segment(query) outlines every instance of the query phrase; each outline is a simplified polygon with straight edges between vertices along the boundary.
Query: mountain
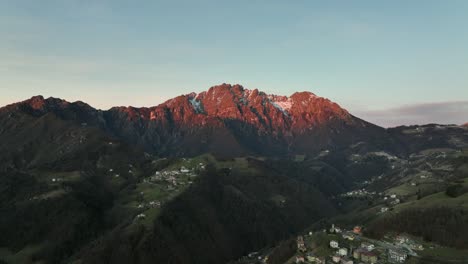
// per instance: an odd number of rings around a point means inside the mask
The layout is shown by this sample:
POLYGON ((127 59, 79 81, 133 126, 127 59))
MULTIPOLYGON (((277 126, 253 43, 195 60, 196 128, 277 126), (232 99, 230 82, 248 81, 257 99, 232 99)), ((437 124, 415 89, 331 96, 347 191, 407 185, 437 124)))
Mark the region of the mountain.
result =
POLYGON ((407 192, 407 200, 442 192, 454 182, 466 177, 466 149, 468 145, 467 127, 437 125, 407 126, 385 129, 361 120, 331 101, 308 92, 295 93, 289 97, 266 94, 237 85, 221 84, 201 93, 178 96, 152 108, 115 107, 103 112, 82 102, 68 102, 61 99, 38 96, 0 108, 0 239, 0 263, 181 263, 225 263, 289 238, 312 224, 320 225, 335 217, 341 216, 350 221, 365 213, 364 219, 373 218, 373 202, 367 198, 343 199, 341 194, 366 188, 377 193, 389 193, 398 187, 407 192), (435 181, 424 183, 428 187, 421 191, 407 185, 429 169, 434 168, 435 181))
POLYGON ((334 148, 341 144, 354 143, 365 137, 377 137, 386 132, 380 128, 355 117, 333 102, 308 92, 295 93, 289 97, 284 96, 268 95, 257 90, 248 90, 239 85, 222 84, 218 86, 211 87, 208 91, 197 94, 193 93, 180 96, 165 102, 158 106, 149 108, 114 108, 105 113, 109 128, 119 136, 129 141, 145 146, 148 150, 166 155, 184 156, 208 152, 230 156, 234 155, 257 154, 270 156, 313 153, 326 148, 334 148))
MULTIPOLYGON (((98 129, 113 137, 121 139, 128 143, 144 148, 147 152, 165 156, 191 156, 209 152, 221 156, 261 155, 268 156, 284 156, 300 154, 313 154, 325 149, 334 149, 364 141, 372 148, 382 148, 394 145, 387 141, 386 130, 355 117, 335 103, 309 92, 297 92, 288 97, 266 94, 257 90, 248 90, 239 85, 222 84, 211 88, 207 91, 198 94, 193 93, 176 97, 157 106, 146 108, 124 107, 114 107, 107 111, 97 110, 82 102, 70 103, 60 99, 37 96, 25 101, 7 106, 0 110, 2 122, 8 122, 8 118, 14 119, 16 114, 37 119, 52 115, 60 120, 98 129)), ((15 128, 4 126, 1 131, 15 132, 15 128)), ((16 128, 23 130, 19 124, 15 124, 16 128)))

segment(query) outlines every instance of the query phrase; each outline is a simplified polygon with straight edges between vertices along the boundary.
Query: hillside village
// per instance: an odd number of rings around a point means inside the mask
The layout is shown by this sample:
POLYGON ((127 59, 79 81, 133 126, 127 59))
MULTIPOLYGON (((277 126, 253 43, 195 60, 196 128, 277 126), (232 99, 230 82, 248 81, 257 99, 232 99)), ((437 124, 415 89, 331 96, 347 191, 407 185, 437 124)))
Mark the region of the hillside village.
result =
MULTIPOLYGON (((467 169, 464 165, 460 167, 454 166, 458 160, 466 159, 468 153, 466 149, 429 149, 412 155, 406 159, 398 158, 380 153, 368 153, 367 156, 379 156, 388 160, 388 166, 392 169, 384 174, 372 177, 365 181, 356 183, 357 188, 341 193, 335 198, 337 203, 349 203, 353 201, 364 201, 348 215, 339 218, 339 222, 347 222, 351 219, 379 219, 389 215, 394 216, 406 208, 422 208, 438 204, 455 208, 466 208, 468 195, 466 191, 468 186, 467 169), (465 192, 451 197, 448 191, 451 186, 460 186, 465 192)), ((285 263, 317 263, 321 264, 330 263, 350 264, 371 263, 425 263, 420 261, 426 257, 440 259, 462 259, 468 253, 464 250, 448 248, 433 242, 428 242, 419 237, 389 231, 382 239, 372 239, 366 235, 366 229, 358 226, 351 228, 342 228, 336 225, 332 225, 326 229, 318 229, 298 235, 295 239, 296 253, 285 263)), ((249 257, 245 256, 239 263, 279 263, 270 259, 272 249, 268 249, 249 257)), ((353 155, 354 163, 365 163, 366 155, 353 155)), ((328 155, 330 150, 318 156, 328 155)))
POLYGON ((180 162, 161 170, 156 170, 153 175, 143 178, 136 188, 139 192, 136 196, 136 201, 131 202, 136 208, 138 212, 135 218, 136 221, 142 221, 149 224, 156 216, 159 208, 165 203, 176 196, 193 183, 201 171, 205 170, 206 165, 202 162, 195 163, 190 159, 183 158, 180 162))
MULTIPOLYGON (((375 240, 365 236, 362 227, 356 226, 350 230, 333 225, 328 229, 313 231, 303 234, 297 236, 295 240, 296 252, 285 264, 313 263, 320 264, 364 264, 369 263, 373 264, 382 263, 419 263, 414 261, 425 250, 425 246, 417 239, 408 235, 402 234, 390 234, 381 240, 375 240)), ((271 262, 270 255, 273 251, 269 249, 262 252, 253 252, 241 259, 238 263, 278 263, 276 262, 271 262)), ((431 249, 437 245, 430 245, 431 249)))
POLYGON ((357 226, 350 230, 343 229, 334 225, 332 225, 329 229, 298 236, 296 241, 298 252, 288 263, 316 263, 320 264, 331 263, 351 264, 356 263, 405 263, 411 256, 415 257, 418 256, 417 251, 421 251, 425 248, 416 241, 404 235, 387 236, 386 240, 374 240, 364 236, 362 228, 357 226))

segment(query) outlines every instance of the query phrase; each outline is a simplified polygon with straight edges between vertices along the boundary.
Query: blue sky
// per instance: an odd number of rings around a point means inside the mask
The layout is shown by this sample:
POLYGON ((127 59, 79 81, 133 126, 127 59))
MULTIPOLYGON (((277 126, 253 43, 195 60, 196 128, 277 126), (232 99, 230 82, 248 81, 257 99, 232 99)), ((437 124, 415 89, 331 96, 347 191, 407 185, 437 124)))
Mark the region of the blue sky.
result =
POLYGON ((452 123, 468 122, 468 11, 468 1, 432 1, 428 0, 400 1, 203 1, 198 1, 40 0, 0 0, 0 106, 39 94, 63 98, 71 101, 82 100, 95 107, 105 109, 117 105, 152 106, 177 95, 201 91, 220 83, 239 83, 248 88, 257 88, 269 93, 288 95, 296 91, 308 90, 337 102, 354 114, 382 125, 429 122, 452 123), (413 109, 418 114, 401 117, 401 109, 413 109), (431 103, 439 106, 428 116, 424 114, 431 103))

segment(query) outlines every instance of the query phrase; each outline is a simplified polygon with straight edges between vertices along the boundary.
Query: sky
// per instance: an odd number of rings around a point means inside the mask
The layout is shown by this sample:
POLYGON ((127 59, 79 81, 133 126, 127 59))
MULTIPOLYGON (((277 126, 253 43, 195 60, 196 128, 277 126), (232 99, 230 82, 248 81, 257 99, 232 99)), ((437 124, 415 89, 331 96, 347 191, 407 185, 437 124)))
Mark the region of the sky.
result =
POLYGON ((246 88, 282 95, 289 95, 297 91, 309 91, 335 101, 354 115, 383 126, 431 123, 468 123, 468 10, 468 0, 339 1, 302 1, 248 0, 230 1, 84 0, 0 0, 0 106, 38 95, 58 97, 71 101, 81 100, 97 108, 107 109, 113 106, 154 106, 177 95, 203 91, 214 85, 222 83, 242 84, 246 88))

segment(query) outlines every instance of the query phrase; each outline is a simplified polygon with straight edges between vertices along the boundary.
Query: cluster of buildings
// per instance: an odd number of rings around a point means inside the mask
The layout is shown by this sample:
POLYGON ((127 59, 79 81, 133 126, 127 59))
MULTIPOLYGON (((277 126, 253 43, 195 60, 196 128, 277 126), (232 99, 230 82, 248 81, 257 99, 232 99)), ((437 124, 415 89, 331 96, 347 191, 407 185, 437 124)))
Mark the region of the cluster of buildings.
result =
MULTIPOLYGON (((179 169, 171 170, 156 171, 155 174, 150 177, 143 179, 143 182, 148 183, 156 184, 165 183, 167 184, 167 189, 170 191, 176 190, 176 187, 180 185, 190 184, 194 182, 186 179, 194 178, 198 176, 194 169, 192 169, 182 166, 179 169)), ((163 202, 158 200, 153 200, 146 203, 141 203, 137 205, 137 208, 140 209, 160 208, 163 202)), ((141 213, 136 216, 137 220, 145 219, 146 217, 145 213, 141 213)), ((197 167, 198 170, 202 169, 201 170, 205 169, 205 165, 203 163, 199 163, 197 167)), ((109 169, 109 172, 113 172, 113 169, 109 169)), ((139 195, 143 195, 142 191, 139 195)), ((130 164, 130 168, 132 167, 130 164)))
POLYGON ((372 196, 376 195, 376 191, 372 192, 367 191, 365 188, 361 188, 363 189, 360 189, 349 191, 340 195, 343 197, 363 197, 372 196))
POLYGON ((354 238, 358 235, 362 235, 362 227, 360 226, 356 226, 351 230, 344 230, 339 227, 332 224, 331 228, 329 229, 329 233, 336 234, 342 234, 343 238, 350 240, 354 240, 354 238))
MULTIPOLYGON (((192 169, 186 168, 185 166, 181 166, 178 170, 156 171, 154 175, 146 179, 144 179, 144 182, 152 183, 157 182, 166 182, 169 184, 168 189, 174 189, 175 186, 180 185, 185 185, 185 181, 180 181, 178 177, 184 175, 190 177, 188 178, 193 178, 198 176, 196 172, 192 169)), ((199 164, 200 169, 204 169, 205 165, 202 163, 199 164)), ((192 183, 192 181, 188 181, 188 185, 192 183)))
POLYGON ((398 198, 396 194, 392 194, 388 196, 384 196, 383 199, 388 205, 392 205, 394 206, 400 204, 401 202, 400 198, 398 198))
POLYGON ((400 247, 404 247, 413 250, 421 251, 425 249, 424 248, 423 245, 418 243, 411 239, 403 235, 397 235, 394 240, 396 245, 400 247))
POLYGON ((161 201, 155 200, 153 201, 151 201, 147 204, 142 203, 137 206, 137 208, 142 209, 156 208, 160 208, 161 206, 161 201))
MULTIPOLYGON (((339 241, 333 240, 329 240, 329 248, 336 250, 334 254, 330 256, 327 263, 327 259, 323 256, 318 256, 311 251, 308 251, 303 236, 298 236, 296 241, 297 245, 298 251, 303 254, 296 256, 295 263, 313 263, 322 264, 331 263, 328 261, 332 261, 333 263, 348 264, 354 264, 354 260, 352 258, 352 248, 340 247, 339 241)), ((360 226, 356 226, 351 230, 347 231, 340 228, 338 226, 332 225, 328 232, 335 234, 341 233, 344 238, 352 241, 361 234, 362 230, 360 226)), ((313 235, 310 232, 309 235, 313 235)), ((323 231, 326 232, 326 230, 323 231)))
POLYGON ((403 263, 408 259, 408 254, 404 250, 397 248, 390 248, 386 249, 386 259, 383 253, 375 250, 375 245, 371 243, 366 242, 362 242, 358 248, 354 249, 351 246, 349 250, 344 247, 339 247, 338 241, 330 241, 330 247, 336 247, 337 249, 336 253, 332 257, 332 263, 349 264, 362 263, 366 264, 367 263, 371 264, 378 263, 380 259, 385 259, 388 261, 385 263, 403 263))
POLYGON ((295 263, 308 263, 327 264, 331 263, 342 264, 363 264, 386 263, 405 263, 409 255, 416 256, 412 250, 422 250, 422 246, 415 243, 410 239, 404 236, 399 236, 395 237, 394 244, 383 241, 374 241, 370 239, 363 239, 362 234, 362 227, 356 226, 351 230, 345 230, 333 225, 328 229, 323 232, 329 231, 328 247, 330 250, 327 256, 317 256, 315 249, 308 249, 303 236, 298 236, 296 240, 299 253, 295 257, 295 263), (341 233, 342 239, 335 235, 341 233))
POLYGON ((136 217, 136 219, 140 219, 139 220, 147 218, 146 217, 146 215, 142 213, 140 215, 139 213, 136 217))

